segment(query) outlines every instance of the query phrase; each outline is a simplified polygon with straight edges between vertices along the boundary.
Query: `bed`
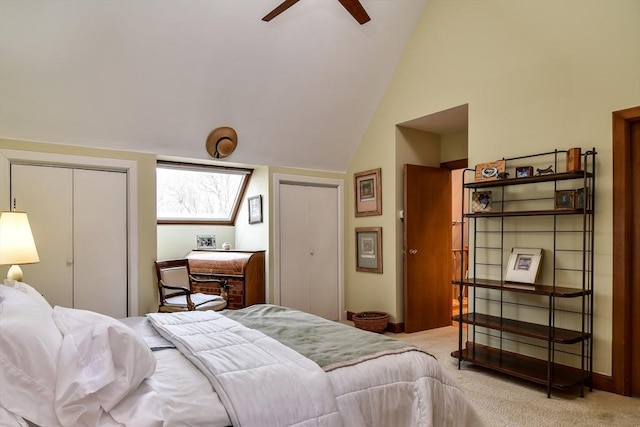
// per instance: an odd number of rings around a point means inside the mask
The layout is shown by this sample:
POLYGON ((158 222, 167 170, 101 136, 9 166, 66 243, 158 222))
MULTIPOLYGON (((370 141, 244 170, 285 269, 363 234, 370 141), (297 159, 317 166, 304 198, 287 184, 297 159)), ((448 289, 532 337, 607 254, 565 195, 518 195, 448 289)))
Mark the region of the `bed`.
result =
POLYGON ((26 284, 17 283, 15 287, 0 286, 0 425, 13 426, 199 426, 325 426, 329 427, 384 426, 481 426, 482 422, 470 402, 431 355, 406 343, 294 310, 267 304, 220 312, 153 313, 146 316, 117 320, 94 312, 50 306, 42 296, 26 284))

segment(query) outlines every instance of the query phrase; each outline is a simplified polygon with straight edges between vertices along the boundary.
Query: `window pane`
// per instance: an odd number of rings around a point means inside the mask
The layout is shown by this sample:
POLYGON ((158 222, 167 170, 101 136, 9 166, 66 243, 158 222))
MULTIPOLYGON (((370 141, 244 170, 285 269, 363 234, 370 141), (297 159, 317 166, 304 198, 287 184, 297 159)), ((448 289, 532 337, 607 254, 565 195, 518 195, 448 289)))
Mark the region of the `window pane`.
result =
POLYGON ((157 170, 157 220, 175 220, 192 221, 196 220, 213 221, 231 221, 243 187, 243 183, 249 171, 240 171, 210 168, 204 169, 165 167, 158 165, 157 170))

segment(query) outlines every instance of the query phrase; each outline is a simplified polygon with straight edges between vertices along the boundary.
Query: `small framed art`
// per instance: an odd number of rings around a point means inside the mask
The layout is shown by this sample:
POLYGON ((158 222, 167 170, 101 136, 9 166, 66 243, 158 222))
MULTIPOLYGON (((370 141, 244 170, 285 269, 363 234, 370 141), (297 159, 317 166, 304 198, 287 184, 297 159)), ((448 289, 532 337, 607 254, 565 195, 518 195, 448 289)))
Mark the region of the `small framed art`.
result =
POLYGON ((516 176, 514 177, 518 178, 529 177, 533 176, 533 167, 531 166, 524 166, 520 167, 515 167, 516 176))
POLYGON ((554 210, 571 210, 575 208, 575 190, 558 190, 555 192, 554 205, 554 210))
POLYGON ((216 249, 216 239, 215 235, 197 235, 197 249, 216 249))
POLYGON ((248 197, 248 203, 249 215, 248 220, 249 224, 261 223, 263 222, 262 203, 262 195, 256 195, 258 196, 248 197))
POLYGON ((472 212, 490 212, 492 209, 492 191, 477 191, 472 194, 472 212))
POLYGON ((379 168, 354 174, 355 196, 355 217, 381 215, 382 211, 381 176, 381 169, 379 168))
POLYGON ((512 248, 505 277, 505 281, 533 284, 535 283, 541 264, 543 249, 539 248, 512 248))
POLYGON ((355 229, 356 237, 356 271, 377 273, 382 274, 382 227, 361 227, 355 229))

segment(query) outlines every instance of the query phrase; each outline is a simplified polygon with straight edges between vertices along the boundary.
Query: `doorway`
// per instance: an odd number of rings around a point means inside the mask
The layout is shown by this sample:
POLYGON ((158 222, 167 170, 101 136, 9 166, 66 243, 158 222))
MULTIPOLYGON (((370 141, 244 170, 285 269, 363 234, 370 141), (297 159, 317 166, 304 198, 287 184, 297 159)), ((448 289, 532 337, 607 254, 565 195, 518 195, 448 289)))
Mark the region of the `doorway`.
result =
POLYGON ((636 197, 640 189, 640 170, 634 166, 640 164, 640 106, 615 112, 612 116, 613 126, 613 312, 613 338, 612 342, 613 362, 612 368, 613 382, 611 389, 608 384, 597 384, 601 388, 625 395, 640 396, 640 368, 636 362, 640 356, 640 275, 638 270, 640 263, 640 200, 636 197))

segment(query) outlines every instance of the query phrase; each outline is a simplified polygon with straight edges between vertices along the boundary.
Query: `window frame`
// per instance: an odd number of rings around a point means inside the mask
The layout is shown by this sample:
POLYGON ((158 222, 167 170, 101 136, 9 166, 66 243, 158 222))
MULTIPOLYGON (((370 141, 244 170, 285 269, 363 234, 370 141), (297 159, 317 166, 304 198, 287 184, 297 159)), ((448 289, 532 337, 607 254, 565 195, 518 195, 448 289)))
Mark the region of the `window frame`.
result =
MULTIPOLYGON (((235 225, 246 191, 254 170, 250 168, 223 166, 208 164, 195 163, 164 160, 156 160, 156 170, 159 168, 217 172, 226 171, 236 171, 246 176, 238 193, 237 201, 234 206, 229 220, 186 219, 158 219, 157 214, 157 204, 156 207, 156 219, 158 225, 216 225, 231 226, 235 225)), ((157 182, 156 180, 156 204, 157 202, 157 182)))

